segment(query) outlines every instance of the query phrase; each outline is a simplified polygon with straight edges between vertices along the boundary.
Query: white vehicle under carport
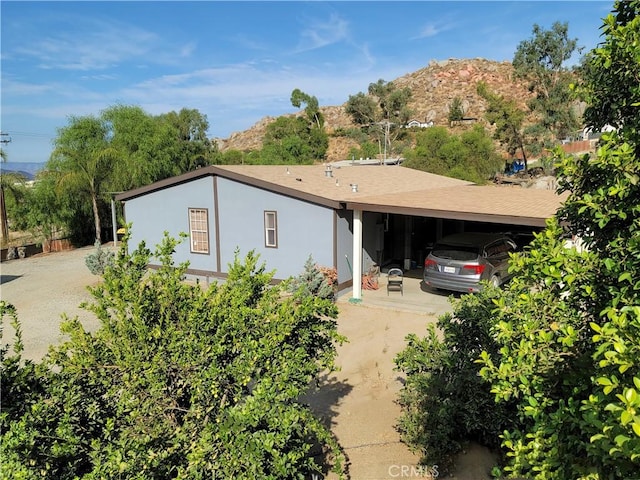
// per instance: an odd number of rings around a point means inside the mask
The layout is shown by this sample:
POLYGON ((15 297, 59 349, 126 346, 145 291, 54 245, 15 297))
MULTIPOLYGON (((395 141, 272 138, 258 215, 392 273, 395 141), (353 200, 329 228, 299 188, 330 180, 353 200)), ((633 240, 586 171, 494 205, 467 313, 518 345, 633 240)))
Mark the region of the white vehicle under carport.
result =
POLYGON ((503 234, 489 233, 473 233, 469 232, 449 235, 437 242, 428 256, 425 260, 423 278, 426 285, 432 288, 460 292, 479 292, 483 287, 483 282, 488 282, 498 287, 510 279, 508 270, 510 254, 517 250, 517 244, 508 236, 503 234))

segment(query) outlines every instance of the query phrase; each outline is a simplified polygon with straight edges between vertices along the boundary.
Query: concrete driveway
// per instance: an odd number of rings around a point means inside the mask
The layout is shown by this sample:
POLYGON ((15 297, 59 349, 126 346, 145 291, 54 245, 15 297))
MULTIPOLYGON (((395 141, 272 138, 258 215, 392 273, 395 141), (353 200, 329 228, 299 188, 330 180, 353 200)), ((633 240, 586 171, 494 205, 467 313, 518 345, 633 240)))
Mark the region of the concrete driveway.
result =
MULTIPOLYGON (((363 290, 361 303, 366 306, 437 316, 452 310, 450 300, 450 296, 455 294, 442 291, 436 291, 425 286, 422 281, 422 269, 417 269, 404 272, 403 287, 403 292, 395 290, 387 291, 387 274, 383 272, 378 277, 378 290, 363 290)), ((339 294, 338 302, 353 302, 351 288, 339 294)))

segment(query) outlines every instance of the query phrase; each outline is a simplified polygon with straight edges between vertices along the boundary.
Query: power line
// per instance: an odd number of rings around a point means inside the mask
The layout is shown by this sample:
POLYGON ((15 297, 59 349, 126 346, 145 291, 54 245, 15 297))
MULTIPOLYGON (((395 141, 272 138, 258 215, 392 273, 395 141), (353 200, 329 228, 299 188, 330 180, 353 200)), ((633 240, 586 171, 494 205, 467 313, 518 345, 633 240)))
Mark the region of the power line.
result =
POLYGON ((13 135, 16 136, 34 137, 41 138, 51 138, 52 136, 53 135, 42 133, 27 132, 17 131, 13 131, 13 135))
POLYGON ((8 133, 0 132, 0 143, 5 144, 7 144, 11 142, 12 140, 8 133))

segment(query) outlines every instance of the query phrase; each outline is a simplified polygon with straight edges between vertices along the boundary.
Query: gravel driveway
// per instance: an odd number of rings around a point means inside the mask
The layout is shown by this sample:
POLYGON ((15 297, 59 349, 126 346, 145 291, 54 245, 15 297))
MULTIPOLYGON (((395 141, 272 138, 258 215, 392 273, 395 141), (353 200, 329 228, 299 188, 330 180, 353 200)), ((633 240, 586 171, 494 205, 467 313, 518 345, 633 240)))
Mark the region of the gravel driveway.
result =
MULTIPOLYGON (((85 263, 85 257, 94 251, 94 246, 82 248, 3 262, 0 266, 1 280, 0 298, 16 307, 22 329, 25 348, 24 357, 39 361, 46 353, 50 344, 61 341, 60 326, 63 313, 72 318, 78 316, 87 330, 94 330, 99 326, 94 314, 79 308, 79 304, 92 298, 86 287, 98 283, 101 278, 91 274, 85 263)), ((3 343, 13 342, 13 328, 4 324, 3 343)))

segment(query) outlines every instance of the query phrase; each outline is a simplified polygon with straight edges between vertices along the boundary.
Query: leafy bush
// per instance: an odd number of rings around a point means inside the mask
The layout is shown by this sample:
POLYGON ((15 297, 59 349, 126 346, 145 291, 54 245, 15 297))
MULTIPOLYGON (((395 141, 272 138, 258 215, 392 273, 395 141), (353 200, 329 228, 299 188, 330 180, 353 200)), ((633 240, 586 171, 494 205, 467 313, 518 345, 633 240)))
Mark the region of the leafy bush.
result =
MULTIPOLYGON (((470 308, 455 313, 487 326, 488 337, 478 343, 484 350, 479 354, 480 376, 489 383, 497 405, 487 405, 487 416, 514 409, 513 419, 500 435, 504 466, 493 473, 502 477, 541 480, 605 480, 638 478, 640 463, 640 382, 637 369, 640 350, 640 157, 637 74, 640 70, 637 48, 640 25, 640 1, 615 2, 615 14, 604 19, 604 42, 586 58, 586 84, 577 89, 592 103, 584 113, 593 126, 618 125, 619 133, 603 134, 595 155, 571 156, 555 149, 559 189, 570 194, 545 230, 537 235, 526 252, 513 256, 510 268, 514 276, 510 284, 493 299, 494 309, 477 308, 475 297, 466 296, 460 300, 470 308), (580 249, 566 246, 566 229, 580 237, 585 247, 580 249)), ((444 400, 431 376, 420 377, 421 369, 430 374, 441 363, 460 356, 460 345, 445 339, 444 344, 436 340, 434 331, 421 350, 409 349, 411 373, 407 380, 408 394, 415 393, 405 405, 406 428, 419 448, 438 451, 428 427, 444 425, 441 441, 455 440, 451 420, 435 423, 440 418, 424 406, 436 409, 438 396, 444 400)), ((467 385, 457 384, 448 393, 449 402, 467 395, 467 385)), ((473 355, 462 359, 461 370, 477 368, 473 355)))
POLYGON ((494 449, 499 447, 499 434, 514 422, 514 407, 508 404, 496 407, 490 385, 479 376, 480 365, 476 362, 483 350, 496 352, 497 346, 491 335, 493 302, 497 295, 494 289, 488 288, 477 294, 464 296, 459 300, 453 300, 453 313, 444 314, 438 319, 437 326, 442 333, 441 337, 433 324, 428 324, 427 335, 422 339, 413 333, 406 337, 407 346, 395 359, 397 368, 406 375, 406 381, 400 393, 399 402, 403 410, 398 427, 404 442, 422 455, 421 463, 428 465, 437 464, 444 473, 451 467, 453 457, 462 450, 464 443, 473 440, 494 449))
POLYGON ((476 125, 472 128, 465 131, 460 135, 450 134, 445 127, 435 126, 416 133, 416 146, 412 149, 408 149, 403 152, 405 159, 404 166, 436 174, 454 177, 478 183, 484 183, 503 167, 503 161, 497 153, 492 139, 488 132, 480 125, 476 125))
MULTIPOLYGON (((170 256, 177 242, 167 237, 154 255, 161 265, 157 270, 146 271, 152 253, 142 244, 129 256, 125 241, 112 267, 105 271, 103 283, 90 289, 94 300, 84 306, 101 320, 101 328, 95 333, 86 332, 77 319, 65 320, 62 330, 70 340, 51 350, 36 373, 42 392, 32 390, 22 409, 2 409, 3 434, 0 443, 2 478, 70 479, 75 478, 190 478, 264 478, 277 479, 308 478, 322 469, 320 458, 326 458, 342 479, 344 456, 335 438, 299 399, 319 372, 333 367, 337 344, 343 340, 336 330, 337 308, 333 302, 315 297, 282 296, 282 286, 271 286, 272 274, 258 264, 258 257, 251 251, 241 263, 236 256, 225 283, 207 288, 182 281, 187 264, 175 265, 170 256)), ((20 377, 23 369, 15 367, 13 392, 28 386, 20 377)))

